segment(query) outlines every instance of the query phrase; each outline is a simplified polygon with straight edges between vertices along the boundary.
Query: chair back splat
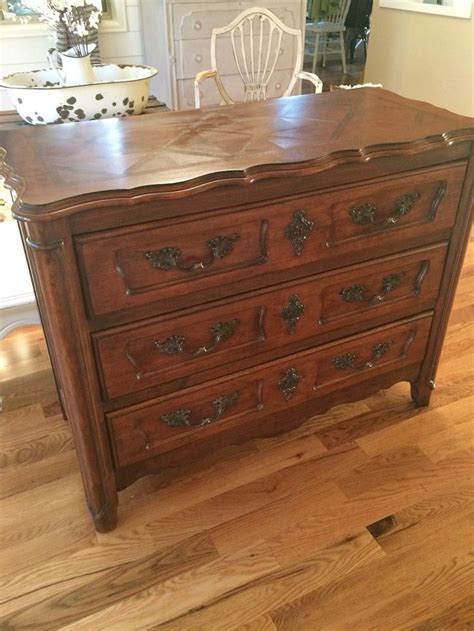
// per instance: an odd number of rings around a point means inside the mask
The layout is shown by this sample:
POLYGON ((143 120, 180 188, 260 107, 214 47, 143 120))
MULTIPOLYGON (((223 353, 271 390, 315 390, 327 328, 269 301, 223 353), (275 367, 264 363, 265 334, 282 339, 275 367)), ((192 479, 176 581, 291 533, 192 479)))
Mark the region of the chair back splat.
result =
MULTIPOLYGON (((226 27, 215 29, 212 35, 211 50, 212 65, 217 69, 216 48, 216 41, 218 36, 230 32, 233 54, 236 65, 244 86, 244 101, 266 100, 267 96, 267 86, 274 72, 278 59, 284 32, 296 36, 300 49, 301 45, 300 31, 287 27, 275 16, 262 8, 259 12, 249 10, 240 15, 230 24, 226 27)), ((296 81, 294 74, 285 94, 292 90, 296 81)), ((301 57, 302 51, 297 50, 297 58, 301 57)))
POLYGON ((226 26, 213 29, 211 37, 211 69, 197 74, 195 81, 195 104, 198 109, 201 103, 200 85, 205 79, 214 78, 221 97, 221 104, 232 104, 234 101, 225 87, 218 69, 217 49, 219 40, 223 45, 230 40, 234 62, 243 84, 243 101, 248 102, 266 100, 268 96, 268 85, 274 74, 282 48, 282 41, 285 34, 293 38, 296 45, 295 66, 283 96, 290 96, 298 79, 307 79, 313 83, 316 92, 322 92, 322 83, 318 77, 309 73, 301 72, 303 57, 303 39, 301 31, 287 26, 274 14, 266 8, 254 7, 244 11, 226 26))

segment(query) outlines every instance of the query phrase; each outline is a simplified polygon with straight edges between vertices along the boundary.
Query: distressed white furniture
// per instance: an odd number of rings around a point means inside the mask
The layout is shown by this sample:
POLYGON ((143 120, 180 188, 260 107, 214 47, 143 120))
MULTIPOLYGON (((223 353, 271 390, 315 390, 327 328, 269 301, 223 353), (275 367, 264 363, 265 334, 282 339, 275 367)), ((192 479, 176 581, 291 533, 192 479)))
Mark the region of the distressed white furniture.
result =
MULTIPOLYGON (((211 67, 211 29, 228 24, 245 10, 258 5, 271 11, 290 28, 304 30, 306 15, 306 0, 207 0, 186 1, 182 0, 143 0, 141 4, 144 48, 144 62, 158 68, 159 74, 151 81, 151 92, 172 109, 194 109, 194 81, 196 74, 211 67)), ((273 76, 267 87, 268 98, 283 96, 296 66, 297 47, 292 36, 284 34, 273 76)), ((242 81, 234 62, 230 42, 223 40, 224 53, 218 48, 219 69, 228 93, 233 100, 240 100, 242 89, 242 81)), ((203 86, 202 106, 219 105, 221 97, 215 83, 209 81, 203 86)), ((294 88, 294 93, 300 93, 300 80, 294 88)))
POLYGON ((243 89, 241 101, 248 102, 266 100, 268 96, 268 87, 272 79, 280 54, 284 34, 293 38, 296 51, 295 66, 282 96, 290 96, 298 79, 306 79, 315 85, 315 93, 321 93, 323 85, 322 81, 314 74, 301 71, 303 60, 303 38, 301 30, 288 27, 274 14, 269 10, 261 7, 254 7, 244 11, 229 24, 212 30, 211 39, 211 69, 197 73, 194 84, 195 106, 198 110, 201 105, 201 85, 207 79, 213 79, 221 97, 221 104, 231 104, 235 102, 226 89, 224 81, 219 70, 217 55, 218 40, 229 35, 226 46, 222 48, 222 53, 231 48, 233 58, 241 80, 243 89))
POLYGON ((322 46, 322 66, 326 67, 326 57, 330 54, 336 54, 340 55, 344 75, 347 72, 345 47, 344 42, 344 34, 346 30, 345 23, 351 0, 341 0, 338 9, 333 13, 327 15, 325 20, 315 22, 306 26, 306 32, 307 36, 313 34, 315 35, 314 43, 310 37, 306 37, 306 44, 313 48, 313 63, 312 68, 314 74, 318 58, 320 46, 322 46), (329 37, 333 34, 339 36, 333 40, 329 37))

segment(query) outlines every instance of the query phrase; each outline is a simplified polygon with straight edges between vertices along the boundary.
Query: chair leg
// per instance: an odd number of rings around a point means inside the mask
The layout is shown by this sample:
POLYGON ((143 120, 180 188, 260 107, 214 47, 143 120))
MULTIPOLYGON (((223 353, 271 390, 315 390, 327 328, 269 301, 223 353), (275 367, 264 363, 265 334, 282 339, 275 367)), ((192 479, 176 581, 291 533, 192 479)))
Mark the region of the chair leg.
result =
POLYGON ((326 34, 324 37, 323 50, 322 67, 325 68, 326 66, 326 55, 327 47, 329 36, 326 34))
POLYGON ((313 62, 312 71, 314 75, 315 73, 317 63, 319 44, 319 33, 316 33, 314 51, 313 58, 313 62))
POLYGON ((340 32, 339 37, 340 35, 340 42, 341 56, 342 62, 343 74, 345 75, 347 74, 346 57, 344 41, 343 32, 340 32))

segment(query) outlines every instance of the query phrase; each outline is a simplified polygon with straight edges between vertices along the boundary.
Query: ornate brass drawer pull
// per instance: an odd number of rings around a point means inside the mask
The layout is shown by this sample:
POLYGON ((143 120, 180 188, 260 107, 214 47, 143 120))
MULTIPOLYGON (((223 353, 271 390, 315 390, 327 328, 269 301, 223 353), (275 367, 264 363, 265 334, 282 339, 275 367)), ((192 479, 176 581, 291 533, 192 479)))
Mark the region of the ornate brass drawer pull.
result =
POLYGON ((410 212, 416 202, 420 197, 420 193, 416 192, 407 194, 399 198, 395 202, 395 214, 385 219, 376 220, 377 205, 373 203, 366 203, 360 206, 350 208, 349 213, 354 223, 360 225, 365 225, 370 224, 383 227, 398 223, 401 218, 410 212))
POLYGON ((382 282, 382 288, 380 293, 369 296, 367 294, 367 287, 362 284, 355 284, 349 287, 341 289, 340 294, 344 301, 351 303, 358 302, 364 302, 369 304, 383 302, 387 294, 393 291, 400 286, 405 273, 403 272, 396 274, 392 274, 384 278, 382 282))
POLYGON ((299 209, 294 212, 293 219, 286 227, 284 232, 285 236, 292 244, 295 256, 301 256, 304 247, 304 243, 311 233, 314 228, 314 221, 307 216, 304 209, 299 209))
POLYGON ((160 417, 161 420, 171 427, 200 427, 212 423, 216 421, 237 402, 239 396, 239 392, 235 391, 228 394, 220 396, 211 403, 214 408, 214 415, 197 420, 192 420, 191 418, 192 410, 186 408, 176 410, 170 413, 164 414, 160 417))
POLYGON ((193 356, 199 356, 211 352, 221 343, 229 339, 234 334, 240 323, 240 319, 235 319, 225 322, 220 322, 210 327, 210 331, 213 341, 211 345, 207 346, 201 346, 194 350, 189 350, 185 348, 186 342, 185 336, 179 335, 174 335, 170 336, 164 340, 158 340, 154 342, 155 346, 159 349, 160 353, 167 355, 174 355, 180 353, 186 353, 193 356))
POLYGON ((299 296, 296 293, 289 298, 287 306, 284 307, 280 313, 281 317, 286 321, 288 332, 291 334, 293 334, 296 328, 296 326, 300 318, 303 314, 305 310, 305 306, 300 300, 299 296))
POLYGON ((358 353, 349 352, 339 356, 336 356, 333 360, 335 367, 339 370, 351 369, 358 370, 364 370, 372 368, 376 365, 377 361, 382 358, 393 344, 393 340, 376 344, 372 349, 372 356, 369 361, 356 363, 358 357, 358 353))
POLYGON ((193 272, 207 268, 214 263, 216 259, 221 259, 229 255, 233 251, 234 243, 240 239, 240 235, 236 234, 230 235, 220 235, 207 241, 207 246, 210 252, 208 257, 201 261, 197 261, 187 265, 180 264, 182 253, 180 249, 176 247, 167 247, 157 250, 144 252, 144 258, 150 261, 154 268, 161 271, 168 271, 174 267, 183 272, 193 272))
POLYGON ((294 393, 299 382, 301 381, 302 377, 296 370, 296 368, 290 367, 285 373, 278 383, 277 382, 277 387, 283 395, 285 401, 289 401, 292 397, 294 393))

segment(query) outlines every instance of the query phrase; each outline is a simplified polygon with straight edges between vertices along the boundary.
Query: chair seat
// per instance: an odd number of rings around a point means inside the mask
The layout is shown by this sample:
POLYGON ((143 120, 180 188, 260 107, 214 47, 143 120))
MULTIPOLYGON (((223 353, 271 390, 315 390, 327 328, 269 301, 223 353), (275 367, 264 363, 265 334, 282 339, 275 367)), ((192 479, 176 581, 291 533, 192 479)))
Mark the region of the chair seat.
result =
POLYGON ((314 33, 341 32, 345 32, 346 28, 345 26, 337 23, 321 21, 316 23, 306 25, 306 30, 314 33))

